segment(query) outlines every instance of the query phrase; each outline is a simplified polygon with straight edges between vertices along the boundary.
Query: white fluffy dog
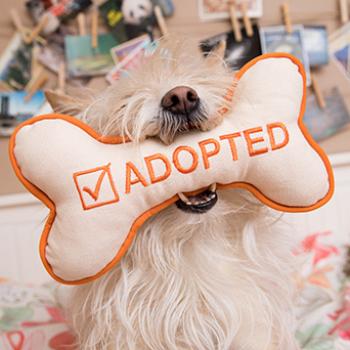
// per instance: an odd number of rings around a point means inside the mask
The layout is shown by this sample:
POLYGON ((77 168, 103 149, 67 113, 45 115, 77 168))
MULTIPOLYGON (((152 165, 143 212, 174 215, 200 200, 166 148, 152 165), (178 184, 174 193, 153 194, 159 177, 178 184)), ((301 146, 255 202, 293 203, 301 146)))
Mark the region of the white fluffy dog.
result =
MULTIPOLYGON (((259 203, 247 192, 240 190, 225 190, 216 192, 213 186, 202 194, 188 198, 181 194, 178 202, 149 219, 139 231, 129 251, 117 266, 94 282, 74 288, 71 305, 68 310, 81 349, 146 350, 229 350, 299 350, 294 337, 293 301, 294 297, 292 244, 287 233, 276 226, 277 215, 259 203)), ((84 91, 84 98, 76 98, 49 93, 47 95, 55 110, 79 117, 102 134, 124 134, 139 142, 147 137, 155 137, 169 145, 178 134, 192 129, 209 130, 221 122, 217 109, 226 101, 222 98, 232 84, 233 74, 226 69, 221 56, 222 45, 204 59, 194 43, 187 44, 180 40, 172 38, 162 42, 154 54, 145 60, 143 67, 96 96, 84 91)))

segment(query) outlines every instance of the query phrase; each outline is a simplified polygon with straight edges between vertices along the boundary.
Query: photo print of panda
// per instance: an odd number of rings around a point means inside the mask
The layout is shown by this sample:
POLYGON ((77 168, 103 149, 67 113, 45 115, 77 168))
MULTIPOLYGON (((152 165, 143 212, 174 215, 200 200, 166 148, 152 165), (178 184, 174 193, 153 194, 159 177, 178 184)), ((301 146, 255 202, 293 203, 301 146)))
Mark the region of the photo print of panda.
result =
POLYGON ((153 28, 157 25, 154 13, 154 7, 158 5, 161 9, 164 16, 168 17, 172 15, 174 11, 173 0, 108 0, 99 6, 100 13, 107 25, 111 30, 116 39, 121 43, 139 36, 146 33, 152 37, 153 28))

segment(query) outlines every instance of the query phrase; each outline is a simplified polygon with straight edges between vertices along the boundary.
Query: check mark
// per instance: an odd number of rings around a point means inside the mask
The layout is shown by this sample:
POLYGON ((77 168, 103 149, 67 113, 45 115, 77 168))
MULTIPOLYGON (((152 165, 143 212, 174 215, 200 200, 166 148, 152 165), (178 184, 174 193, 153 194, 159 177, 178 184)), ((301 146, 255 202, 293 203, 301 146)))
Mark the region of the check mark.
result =
POLYGON ((116 203, 120 200, 111 173, 111 162, 106 165, 100 166, 94 168, 73 173, 73 178, 83 209, 88 210, 110 204, 116 203))
POLYGON ((90 195, 94 200, 95 201, 97 201, 102 183, 105 176, 108 170, 108 168, 110 164, 109 164, 102 168, 102 170, 101 173, 98 178, 94 190, 86 186, 84 186, 82 190, 90 195))

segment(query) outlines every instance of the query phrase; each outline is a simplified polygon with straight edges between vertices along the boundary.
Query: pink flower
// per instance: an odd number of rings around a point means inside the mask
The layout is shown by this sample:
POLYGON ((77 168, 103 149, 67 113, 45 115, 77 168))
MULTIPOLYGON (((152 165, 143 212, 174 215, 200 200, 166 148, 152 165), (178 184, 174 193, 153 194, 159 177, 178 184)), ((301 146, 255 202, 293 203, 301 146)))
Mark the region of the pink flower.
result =
POLYGON ((322 237, 331 235, 331 231, 324 231, 326 232, 316 233, 308 236, 303 240, 301 244, 302 246, 303 252, 314 252, 313 263, 314 267, 317 263, 327 258, 332 254, 339 255, 340 253, 337 247, 332 245, 326 245, 319 242, 319 238, 322 237))

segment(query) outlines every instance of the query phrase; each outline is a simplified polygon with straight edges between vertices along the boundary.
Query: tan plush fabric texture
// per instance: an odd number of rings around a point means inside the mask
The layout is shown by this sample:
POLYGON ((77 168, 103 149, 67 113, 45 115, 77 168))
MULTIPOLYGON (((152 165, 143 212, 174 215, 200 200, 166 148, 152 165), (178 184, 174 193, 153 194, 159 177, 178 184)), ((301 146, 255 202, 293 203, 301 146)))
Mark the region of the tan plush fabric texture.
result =
POLYGON ((223 187, 236 185, 249 189, 261 200, 273 208, 284 211, 307 211, 322 205, 330 198, 333 184, 332 174, 325 156, 305 135, 298 122, 302 108, 305 89, 302 69, 292 57, 276 54, 260 57, 243 70, 232 101, 232 111, 227 113, 222 124, 210 132, 194 132, 177 137, 174 143, 167 146, 154 139, 148 139, 137 147, 131 143, 117 144, 107 144, 97 140, 85 125, 68 117, 52 116, 38 119, 21 127, 13 137, 13 161, 17 174, 29 189, 41 199, 45 196, 54 204, 56 216, 52 213, 41 243, 41 254, 46 267, 53 277, 64 283, 84 283, 96 278, 116 264, 126 251, 139 226, 151 215, 174 202, 178 192, 190 192, 205 188, 213 183, 219 183, 223 187))

